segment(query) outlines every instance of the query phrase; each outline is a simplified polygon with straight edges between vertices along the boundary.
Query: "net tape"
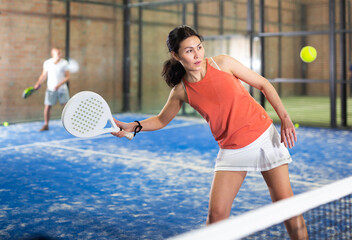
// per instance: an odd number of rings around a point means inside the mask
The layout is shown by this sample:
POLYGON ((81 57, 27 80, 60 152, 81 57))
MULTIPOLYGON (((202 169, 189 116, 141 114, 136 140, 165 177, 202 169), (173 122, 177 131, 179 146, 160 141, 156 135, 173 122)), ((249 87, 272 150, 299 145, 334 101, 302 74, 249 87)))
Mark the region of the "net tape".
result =
POLYGON ((246 239, 275 239, 271 236, 270 238, 255 238, 262 231, 276 225, 282 230, 272 230, 274 235, 281 236, 277 239, 285 239, 280 234, 282 232, 288 236, 285 232, 286 231, 282 223, 291 218, 303 214, 305 218, 310 239, 352 239, 352 218, 351 214, 352 202, 352 176, 317 189, 294 196, 243 214, 238 216, 233 217, 215 224, 170 238, 170 240, 189 240, 200 239, 204 240, 211 239, 223 240, 246 239), (314 217, 309 216, 309 211, 314 210, 316 212, 314 217), (312 223, 310 218, 320 218, 312 223), (325 229, 321 229, 323 226, 322 221, 327 225, 325 229), (312 233, 320 234, 312 238, 312 233), (340 234, 339 238, 333 237, 340 234), (254 236, 252 238, 247 236, 254 236))

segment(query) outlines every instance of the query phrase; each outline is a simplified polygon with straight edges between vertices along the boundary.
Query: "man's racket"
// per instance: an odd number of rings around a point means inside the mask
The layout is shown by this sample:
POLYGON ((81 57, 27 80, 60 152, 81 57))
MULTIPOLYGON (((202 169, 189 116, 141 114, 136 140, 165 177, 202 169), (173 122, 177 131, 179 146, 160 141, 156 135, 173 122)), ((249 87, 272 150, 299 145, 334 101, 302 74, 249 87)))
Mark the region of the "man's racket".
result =
POLYGON ((33 87, 29 87, 25 89, 22 94, 22 97, 25 99, 32 95, 37 89, 36 89, 33 87))
MULTIPOLYGON (((96 93, 89 91, 83 91, 74 95, 66 104, 63 110, 61 119, 64 127, 69 133, 77 137, 84 138, 92 137, 111 132, 124 131, 117 127, 113 119, 110 108, 106 102, 101 96, 96 93)), ((134 134, 130 132, 125 132, 125 137, 130 140, 134 138, 134 134)))

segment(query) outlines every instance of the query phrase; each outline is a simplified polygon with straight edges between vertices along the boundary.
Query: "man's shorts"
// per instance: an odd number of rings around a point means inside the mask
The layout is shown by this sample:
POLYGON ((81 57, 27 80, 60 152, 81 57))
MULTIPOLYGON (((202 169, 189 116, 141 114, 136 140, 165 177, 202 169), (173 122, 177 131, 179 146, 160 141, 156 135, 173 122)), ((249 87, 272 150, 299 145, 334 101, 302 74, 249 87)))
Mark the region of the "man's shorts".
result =
POLYGON ((44 103, 46 105, 52 106, 55 105, 58 100, 61 105, 62 103, 62 105, 67 103, 69 99, 69 94, 68 90, 53 91, 47 90, 46 91, 44 103))

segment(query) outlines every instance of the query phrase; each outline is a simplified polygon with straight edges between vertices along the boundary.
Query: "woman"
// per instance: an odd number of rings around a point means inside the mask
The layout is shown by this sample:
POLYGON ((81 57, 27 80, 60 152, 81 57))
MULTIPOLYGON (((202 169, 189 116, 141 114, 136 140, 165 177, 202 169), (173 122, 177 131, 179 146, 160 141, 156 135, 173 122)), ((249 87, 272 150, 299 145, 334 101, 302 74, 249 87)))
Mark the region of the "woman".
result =
MULTIPOLYGON (((219 145, 220 149, 216 162, 214 176, 210 196, 207 224, 213 223, 228 218, 230 214, 232 204, 248 171, 261 171, 266 182, 273 202, 293 196, 288 173, 288 163, 292 161, 287 147, 293 147, 296 140, 295 128, 278 95, 274 88, 266 79, 247 68, 230 56, 222 55, 208 59, 204 59, 204 49, 202 45, 202 37, 191 28, 187 26, 180 26, 170 32, 167 41, 167 45, 172 56, 164 65, 163 76, 167 84, 172 88, 168 100, 159 115, 144 120, 140 122, 126 123, 115 120, 117 125, 126 131, 133 132, 158 130, 166 126, 178 113, 183 103, 187 102, 201 114, 209 124, 213 135, 219 145), (239 79, 262 91, 277 113, 281 121, 281 139, 265 110, 254 100, 242 85, 239 79)), ((308 238, 303 216, 299 216, 285 222, 286 227, 292 239, 304 239, 308 238)), ((123 131, 112 134, 119 137, 123 137, 123 131)))

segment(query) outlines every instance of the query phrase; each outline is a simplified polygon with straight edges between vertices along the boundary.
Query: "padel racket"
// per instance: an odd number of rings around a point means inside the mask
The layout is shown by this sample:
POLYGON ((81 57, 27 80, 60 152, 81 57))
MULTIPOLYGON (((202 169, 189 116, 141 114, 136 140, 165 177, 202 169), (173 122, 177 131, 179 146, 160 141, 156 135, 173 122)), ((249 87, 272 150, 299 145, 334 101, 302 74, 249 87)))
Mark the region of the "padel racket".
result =
POLYGON ((37 89, 36 89, 33 87, 29 87, 25 89, 22 94, 22 97, 25 99, 32 95, 37 89))
MULTIPOLYGON (((63 110, 61 119, 64 127, 69 133, 77 137, 83 138, 87 138, 97 136, 105 133, 116 132, 122 130, 118 127, 116 125, 114 121, 109 107, 105 100, 98 94, 90 91, 83 91, 74 95, 66 104, 63 110)), ((130 140, 134 138, 134 134, 130 132, 125 132, 125 137, 130 140)))

